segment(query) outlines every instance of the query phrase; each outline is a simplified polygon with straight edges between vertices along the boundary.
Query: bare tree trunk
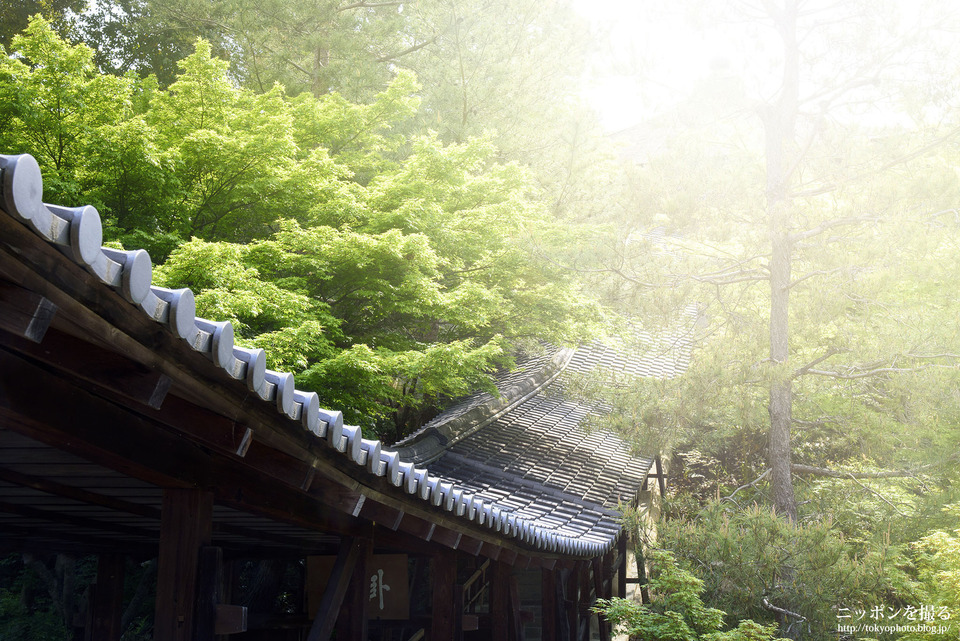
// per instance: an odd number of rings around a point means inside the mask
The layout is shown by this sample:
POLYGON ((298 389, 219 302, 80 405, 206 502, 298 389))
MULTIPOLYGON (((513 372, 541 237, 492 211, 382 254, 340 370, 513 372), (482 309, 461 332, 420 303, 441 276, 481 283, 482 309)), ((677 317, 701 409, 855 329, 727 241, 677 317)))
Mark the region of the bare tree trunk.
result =
POLYGON ((791 474, 792 383, 785 367, 789 358, 789 300, 793 243, 791 239, 792 207, 789 192, 793 171, 794 149, 799 87, 799 59, 796 35, 797 0, 785 0, 782 10, 775 10, 774 17, 783 40, 784 52, 783 84, 777 101, 764 114, 766 141, 767 209, 771 247, 770 276, 770 357, 776 372, 770 384, 768 409, 770 421, 768 449, 768 460, 771 471, 771 498, 777 511, 792 520, 796 519, 796 505, 791 474))

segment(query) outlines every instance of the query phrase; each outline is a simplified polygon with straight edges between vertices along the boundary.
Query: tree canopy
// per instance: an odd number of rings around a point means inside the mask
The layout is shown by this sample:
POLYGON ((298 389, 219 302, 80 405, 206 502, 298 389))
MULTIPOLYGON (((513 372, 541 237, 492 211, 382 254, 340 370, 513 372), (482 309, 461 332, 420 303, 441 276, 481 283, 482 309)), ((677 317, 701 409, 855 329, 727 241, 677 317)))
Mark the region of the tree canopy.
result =
POLYGON ((734 25, 747 51, 740 64, 719 65, 670 110, 613 139, 627 143, 615 158, 577 95, 590 44, 587 25, 562 1, 331 2, 103 0, 83 11, 74 3, 41 3, 45 18, 25 22, 33 3, 16 2, 0 10, 0 149, 33 154, 42 166, 47 202, 97 206, 110 243, 151 252, 157 282, 195 289, 199 315, 233 321, 240 343, 267 348, 271 367, 293 371, 329 405, 392 441, 424 422, 446 399, 488 385, 491 372, 540 339, 573 345, 613 317, 626 317, 651 332, 671 327, 696 305, 697 351, 685 376, 619 385, 609 422, 643 451, 671 455, 673 489, 655 542, 674 554, 653 556, 678 599, 607 611, 646 639, 668 629, 679 638, 773 638, 772 622, 782 635, 835 635, 837 608, 956 604, 956 454, 960 439, 958 267, 956 72, 942 61, 955 59, 954 13, 905 12, 897 2, 680 3, 703 29, 734 25), (753 624, 723 622, 719 610, 753 624))
POLYGON ((268 349, 271 367, 296 372, 301 383, 317 390, 324 402, 392 440, 414 428, 438 401, 488 385, 490 372, 511 362, 518 345, 541 339, 573 344, 600 320, 600 312, 573 276, 538 254, 564 251, 572 235, 550 217, 531 174, 517 163, 498 161, 495 147, 483 137, 447 144, 434 134, 400 138, 391 132, 415 115, 419 102, 414 76, 401 72, 368 104, 354 104, 337 94, 288 96, 279 84, 262 94, 238 86, 204 40, 179 65, 180 73, 165 90, 149 79, 99 73, 90 48, 63 42, 41 18, 13 40, 13 56, 0 59, 0 85, 5 123, 0 146, 33 154, 42 165, 48 202, 96 205, 105 220, 105 237, 124 246, 148 249, 158 263, 156 281, 195 289, 199 315, 234 322, 240 340, 268 349))

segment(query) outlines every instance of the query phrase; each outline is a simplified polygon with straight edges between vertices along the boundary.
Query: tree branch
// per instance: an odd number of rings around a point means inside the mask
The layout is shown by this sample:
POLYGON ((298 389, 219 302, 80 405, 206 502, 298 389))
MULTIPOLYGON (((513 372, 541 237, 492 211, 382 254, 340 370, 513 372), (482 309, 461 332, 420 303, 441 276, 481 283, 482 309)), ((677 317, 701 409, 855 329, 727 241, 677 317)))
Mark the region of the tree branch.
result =
MULTIPOLYGON (((738 277, 720 278, 716 279, 692 275, 688 277, 693 281, 716 285, 728 285, 743 282, 752 282, 769 281, 769 276, 751 276, 747 275, 738 277)), ((749 274, 749 272, 742 272, 745 274, 749 274)))
POLYGON ((842 226, 853 225, 865 222, 875 222, 880 219, 875 216, 861 216, 859 217, 848 217, 831 220, 824 223, 810 230, 803 232, 791 235, 789 239, 791 243, 795 243, 799 241, 819 235, 833 228, 842 226))
POLYGON ((796 280, 795 280, 788 285, 788 289, 793 287, 807 280, 816 276, 828 275, 841 271, 842 268, 836 268, 831 270, 820 270, 811 272, 796 280))
POLYGON ((827 353, 796 370, 791 378, 796 379, 810 372, 812 368, 842 351, 832 346, 827 353))
POLYGON ((726 501, 733 501, 734 496, 739 492, 747 488, 754 487, 763 479, 770 474, 770 469, 769 468, 753 481, 739 487, 730 495, 722 499, 721 502, 726 501))
POLYGON ((398 6, 404 3, 400 1, 370 2, 360 1, 351 4, 342 6, 337 8, 335 12, 342 12, 357 8, 372 8, 392 6, 398 6))
MULTIPOLYGON (((944 463, 934 463, 911 469, 874 472, 847 472, 799 464, 791 464, 791 472, 798 475, 804 475, 842 479, 871 479, 912 477, 925 470, 933 468, 944 463)), ((947 462, 956 459, 959 455, 953 455, 947 462)))
POLYGON ((433 38, 416 45, 414 45, 406 49, 396 53, 379 57, 376 62, 388 62, 415 52, 436 42, 439 36, 434 36, 433 38))
POLYGON ((935 368, 954 369, 958 366, 952 365, 924 365, 916 367, 878 367, 858 372, 856 367, 849 368, 847 372, 829 371, 812 369, 808 369, 805 373, 833 378, 841 380, 856 380, 888 373, 907 373, 921 371, 926 369, 935 368))
POLYGON ((801 621, 806 621, 806 618, 799 614, 776 606, 771 603, 765 595, 762 599, 762 604, 764 608, 770 611, 795 618, 801 621))
POLYGON ((909 153, 903 155, 873 170, 861 173, 821 187, 791 194, 792 197, 812 197, 829 193, 837 189, 843 184, 848 184, 858 182, 864 179, 868 176, 872 176, 908 162, 923 155, 960 134, 960 126, 951 130, 944 135, 909 153))

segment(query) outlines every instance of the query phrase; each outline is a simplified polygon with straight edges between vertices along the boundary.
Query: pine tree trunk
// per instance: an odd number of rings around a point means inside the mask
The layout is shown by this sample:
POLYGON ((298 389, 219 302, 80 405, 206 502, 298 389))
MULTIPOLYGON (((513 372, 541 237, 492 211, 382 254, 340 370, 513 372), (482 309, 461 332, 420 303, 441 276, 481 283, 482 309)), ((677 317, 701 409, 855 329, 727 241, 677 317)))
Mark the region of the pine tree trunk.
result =
POLYGON ((784 54, 783 84, 778 100, 765 112, 767 213, 771 243, 770 276, 770 359, 776 368, 770 384, 768 409, 770 421, 767 460, 771 470, 771 498, 777 511, 792 520, 796 519, 796 504, 791 474, 792 383, 786 368, 789 358, 789 300, 793 243, 791 239, 792 211, 790 192, 793 170, 799 86, 799 50, 796 36, 797 0, 785 0, 782 10, 773 15, 783 40, 784 54))
MULTIPOLYGON (((792 520, 796 520, 796 507, 791 472, 792 381, 781 367, 777 367, 769 389, 769 402, 768 409, 770 421, 768 448, 768 461, 771 472, 771 498, 777 511, 792 520)), ((770 359, 776 365, 786 365, 789 357, 789 288, 791 269, 791 248, 787 233, 778 233, 773 239, 770 280, 771 296, 770 323, 770 359)))

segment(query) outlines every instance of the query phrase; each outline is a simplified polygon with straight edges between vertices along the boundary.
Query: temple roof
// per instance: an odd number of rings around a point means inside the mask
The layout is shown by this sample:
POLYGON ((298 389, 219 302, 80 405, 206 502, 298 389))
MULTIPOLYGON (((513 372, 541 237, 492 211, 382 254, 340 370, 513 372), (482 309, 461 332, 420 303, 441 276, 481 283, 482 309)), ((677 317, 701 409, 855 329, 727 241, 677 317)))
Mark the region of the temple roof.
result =
MULTIPOLYGON (((331 465, 341 482, 379 497, 394 496, 408 504, 422 504, 421 514, 446 513, 445 528, 461 523, 467 532, 485 531, 498 540, 508 540, 520 548, 551 555, 590 557, 609 551, 619 535, 617 503, 634 501, 651 468, 653 457, 630 454, 630 447, 615 435, 587 427, 587 417, 604 411, 603 405, 570 399, 564 389, 571 377, 602 365, 642 376, 672 376, 684 370, 689 354, 689 340, 677 341, 669 354, 656 350, 637 358, 625 358, 615 350, 595 344, 578 350, 550 349, 497 379, 499 394, 478 393, 466 399, 393 448, 363 435, 360 427, 345 425, 340 411, 320 407, 317 393, 298 389, 293 374, 267 370, 265 351, 235 346, 232 324, 198 318, 191 289, 166 289, 152 284, 152 262, 144 250, 119 251, 103 247, 100 216, 93 207, 69 208, 43 204, 41 170, 31 156, 0 156, 0 216, 10 217, 62 254, 61 260, 75 264, 95 277, 97 286, 73 295, 77 298, 123 297, 125 314, 138 322, 145 318, 214 365, 197 375, 192 401, 225 417, 243 412, 226 406, 235 398, 251 399, 275 410, 268 429, 306 445, 285 447, 313 467, 331 465), (319 447, 329 453, 318 459, 311 451, 319 447), (229 390, 230 395, 219 396, 217 389, 229 390)), ((41 275, 58 268, 51 262, 32 267, 41 275)), ((16 253, 16 239, 0 237, 16 253)), ((147 364, 152 360, 148 350, 139 359, 147 364)), ((90 341, 103 344, 103 336, 89 336, 90 341)), ((148 336, 142 344, 158 343, 148 336)))

